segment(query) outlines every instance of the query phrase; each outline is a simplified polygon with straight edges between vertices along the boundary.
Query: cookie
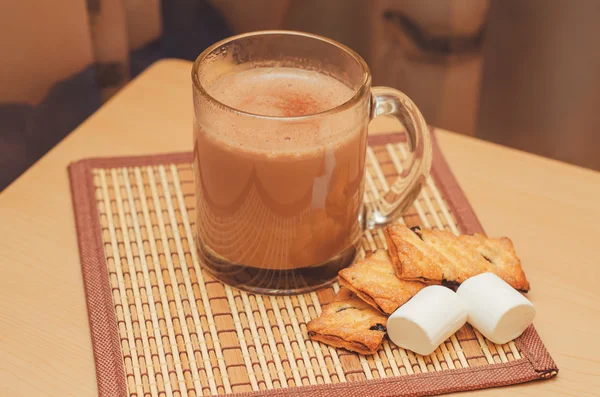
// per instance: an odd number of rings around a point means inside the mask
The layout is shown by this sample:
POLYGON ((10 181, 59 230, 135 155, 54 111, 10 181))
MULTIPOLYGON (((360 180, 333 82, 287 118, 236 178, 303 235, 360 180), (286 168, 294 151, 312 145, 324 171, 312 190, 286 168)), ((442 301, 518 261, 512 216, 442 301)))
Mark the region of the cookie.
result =
POLYGON ((340 284, 354 293, 361 299, 367 303, 385 314, 389 315, 406 302, 426 285, 416 281, 410 281, 402 280, 397 277, 395 268, 391 261, 387 251, 381 249, 365 259, 354 264, 350 267, 342 270, 338 273, 338 280, 340 284))
MULTIPOLYGON (((450 274, 454 267, 448 260, 431 247, 425 243, 421 236, 405 226, 395 224, 385 229, 384 233, 386 237, 389 255, 398 275, 401 279, 415 281, 421 281, 430 284, 441 284, 445 274, 450 274)), ((416 226, 413 230, 418 230, 416 226)))
POLYGON ((520 260, 517 255, 512 241, 508 237, 494 238, 489 238, 481 234, 477 234, 460 236, 460 239, 473 250, 478 252, 483 258, 491 264, 489 271, 495 274, 519 291, 526 292, 530 290, 530 285, 522 268, 520 260))
POLYGON ((442 284, 454 287, 471 277, 486 272, 494 273, 503 279, 516 289, 525 292, 530 289, 511 241, 507 238, 488 238, 481 234, 456 236, 449 231, 416 227, 410 228, 399 224, 395 224, 385 229, 385 233, 390 256, 399 278, 411 281, 420 281, 430 284, 442 284))
POLYGON ((342 288, 331 303, 323 308, 321 315, 317 318, 310 321, 307 325, 308 336, 312 339, 335 347, 342 348, 362 354, 374 354, 381 345, 386 334, 385 326, 387 317, 357 297, 349 290, 342 288))

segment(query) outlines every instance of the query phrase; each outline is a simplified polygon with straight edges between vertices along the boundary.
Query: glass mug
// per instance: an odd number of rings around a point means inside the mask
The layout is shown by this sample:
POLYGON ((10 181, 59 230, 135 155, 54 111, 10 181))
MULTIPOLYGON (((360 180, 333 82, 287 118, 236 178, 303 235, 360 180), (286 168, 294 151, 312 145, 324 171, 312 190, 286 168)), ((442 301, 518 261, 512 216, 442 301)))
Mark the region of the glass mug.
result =
POLYGON ((432 152, 429 131, 421 114, 408 97, 396 90, 384 87, 371 87, 370 69, 359 55, 344 45, 320 36, 290 31, 264 31, 238 35, 212 45, 197 58, 192 69, 194 110, 194 165, 196 204, 195 220, 197 247, 203 267, 215 277, 225 283, 250 292, 273 294, 294 294, 315 290, 335 281, 338 271, 352 263, 356 255, 363 230, 384 225, 395 219, 414 201, 430 171, 432 152), (363 202, 368 125, 371 119, 381 115, 395 116, 405 126, 412 155, 412 165, 400 175, 388 193, 366 211, 363 202), (262 112, 260 107, 249 110, 231 103, 254 103, 260 99, 268 107, 279 106, 278 113, 262 112), (317 85, 313 92, 293 93, 299 76, 317 85), (271 97, 260 97, 271 75, 279 79, 271 97), (344 96, 343 102, 320 109, 318 100, 344 96), (247 88, 257 80, 256 90, 247 88), (285 76, 291 76, 287 89, 285 76))

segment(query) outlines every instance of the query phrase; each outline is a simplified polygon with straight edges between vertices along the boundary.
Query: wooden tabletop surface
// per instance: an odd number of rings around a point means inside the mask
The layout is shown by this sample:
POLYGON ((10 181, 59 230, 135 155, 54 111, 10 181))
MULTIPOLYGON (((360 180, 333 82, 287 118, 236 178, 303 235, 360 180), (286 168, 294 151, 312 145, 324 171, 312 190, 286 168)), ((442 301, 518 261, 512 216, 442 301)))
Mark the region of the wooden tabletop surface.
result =
MULTIPOLYGON (((85 157, 126 155, 192 150, 192 105, 189 61, 164 60, 155 64, 131 83, 3 192, 0 196, 0 396, 97 396, 94 364, 67 172, 67 163, 85 157)), ((600 396, 600 248, 600 173, 568 165, 440 130, 439 141, 447 160, 488 233, 495 236, 508 235, 514 241, 532 287, 529 297, 538 309, 535 326, 560 369, 558 377, 548 381, 475 392, 476 396, 520 395, 525 396, 600 396)), ((396 125, 384 120, 372 124, 371 133, 393 129, 396 125)))

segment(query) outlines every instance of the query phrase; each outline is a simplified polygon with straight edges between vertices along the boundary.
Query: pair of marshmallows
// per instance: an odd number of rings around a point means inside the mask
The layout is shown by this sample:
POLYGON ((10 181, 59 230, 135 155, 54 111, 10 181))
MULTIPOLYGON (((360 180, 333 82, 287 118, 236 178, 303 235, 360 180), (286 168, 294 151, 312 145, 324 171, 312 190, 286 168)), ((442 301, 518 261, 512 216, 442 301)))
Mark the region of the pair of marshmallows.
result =
POLYGON ((503 344, 518 337, 532 322, 536 312, 532 303, 502 279, 492 273, 484 273, 470 278, 461 284, 456 293, 444 286, 430 286, 421 290, 409 301, 394 312, 387 320, 387 333, 392 343, 422 355, 430 355, 444 341, 462 327, 467 321, 484 335, 488 339, 497 344, 503 344))

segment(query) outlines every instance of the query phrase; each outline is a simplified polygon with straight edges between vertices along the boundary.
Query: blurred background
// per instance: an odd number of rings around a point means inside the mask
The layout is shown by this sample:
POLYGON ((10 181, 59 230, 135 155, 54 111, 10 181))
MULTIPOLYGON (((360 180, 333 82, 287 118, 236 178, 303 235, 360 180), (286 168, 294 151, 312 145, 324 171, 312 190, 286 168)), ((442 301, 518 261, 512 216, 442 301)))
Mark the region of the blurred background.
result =
POLYGON ((431 125, 600 171, 600 46, 600 0, 144 0, 5 0, 0 2, 0 191, 62 139, 128 82, 156 60, 173 57, 192 60, 207 46, 232 34, 265 29, 288 29, 316 33, 333 38, 353 48, 364 57, 372 68, 374 83, 398 88, 413 98, 431 125))

